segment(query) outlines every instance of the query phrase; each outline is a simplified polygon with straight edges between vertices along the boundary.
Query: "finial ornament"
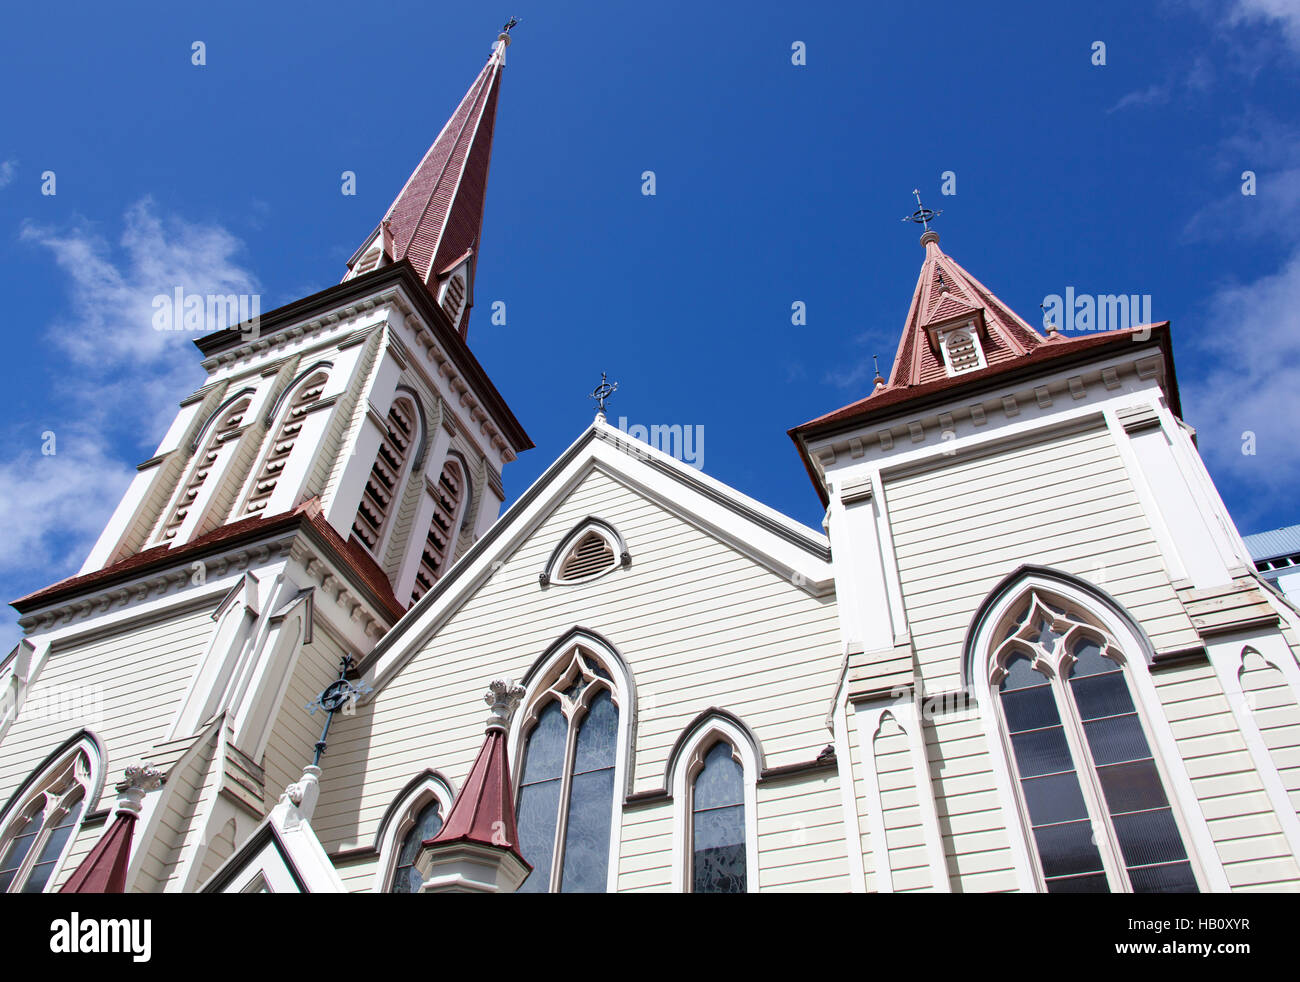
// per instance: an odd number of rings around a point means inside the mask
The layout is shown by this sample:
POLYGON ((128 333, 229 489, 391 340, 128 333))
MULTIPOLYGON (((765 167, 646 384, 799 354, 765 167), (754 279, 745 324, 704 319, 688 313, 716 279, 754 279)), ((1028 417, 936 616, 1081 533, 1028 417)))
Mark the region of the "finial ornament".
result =
POLYGON ((873 355, 873 363, 875 367, 875 377, 873 381, 873 385, 876 390, 884 387, 885 381, 880 372, 879 373, 878 359, 878 355, 873 355))
POLYGON ((524 687, 515 683, 510 677, 493 679, 489 684, 489 689, 483 699, 490 709, 486 727, 489 732, 495 729, 507 730, 514 711, 526 691, 524 687))
POLYGON ((144 795, 162 786, 164 778, 163 772, 147 764, 129 766, 125 770, 125 780, 118 786, 117 813, 137 816, 141 813, 144 795))
POLYGON ((606 402, 618 388, 618 383, 608 383, 606 373, 602 372, 602 381, 592 392, 589 397, 597 400, 598 406, 598 416, 603 418, 605 414, 605 410, 606 402))
POLYGON ((344 655, 340 660, 339 677, 327 687, 310 703, 305 707, 312 716, 317 709, 323 709, 327 714, 320 739, 315 745, 315 755, 311 766, 318 766, 326 747, 326 741, 331 722, 336 712, 347 707, 355 707, 357 698, 372 691, 372 687, 363 681, 351 682, 346 677, 354 662, 351 655, 344 655))
POLYGON ((913 213, 901 220, 922 225, 924 230, 920 241, 924 245, 931 241, 938 242, 938 234, 929 228, 929 224, 942 214, 942 210, 933 210, 923 206, 918 189, 914 189, 913 193, 916 198, 918 207, 913 213))

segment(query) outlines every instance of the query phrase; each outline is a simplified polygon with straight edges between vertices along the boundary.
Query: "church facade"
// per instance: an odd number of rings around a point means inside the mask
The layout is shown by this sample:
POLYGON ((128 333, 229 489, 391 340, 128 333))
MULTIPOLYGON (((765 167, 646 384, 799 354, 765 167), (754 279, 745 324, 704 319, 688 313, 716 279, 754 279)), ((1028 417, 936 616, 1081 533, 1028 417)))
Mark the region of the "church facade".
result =
POLYGON ((1200 458, 1180 405, 1168 323, 1078 338, 1036 331, 944 251, 931 230, 893 368, 863 399, 789 431, 827 516, 811 530, 597 418, 505 512, 501 470, 533 443, 470 349, 467 330, 508 32, 337 286, 196 342, 207 374, 137 476, 78 574, 15 601, 26 637, 0 667, 0 891, 257 892, 1190 892, 1300 890, 1300 611, 1258 573, 1200 458))

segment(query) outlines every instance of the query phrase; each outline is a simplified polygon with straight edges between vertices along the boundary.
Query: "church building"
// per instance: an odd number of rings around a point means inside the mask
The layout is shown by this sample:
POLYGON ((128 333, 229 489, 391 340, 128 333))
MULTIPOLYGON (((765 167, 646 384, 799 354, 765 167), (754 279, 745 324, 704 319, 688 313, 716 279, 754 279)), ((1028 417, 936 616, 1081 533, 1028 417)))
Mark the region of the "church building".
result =
POLYGON ((503 468, 534 444, 472 351, 470 327, 495 118, 510 38, 508 31, 337 285, 196 341, 207 383, 186 398, 76 575, 14 601, 25 638, 0 664, 0 892, 1203 892, 1300 890, 1300 610, 1257 570, 1202 461, 1180 403, 1168 322, 1074 338, 1032 327, 944 250, 928 225, 892 371, 863 398, 788 431, 826 516, 811 529, 608 424, 602 411, 504 512, 503 468))

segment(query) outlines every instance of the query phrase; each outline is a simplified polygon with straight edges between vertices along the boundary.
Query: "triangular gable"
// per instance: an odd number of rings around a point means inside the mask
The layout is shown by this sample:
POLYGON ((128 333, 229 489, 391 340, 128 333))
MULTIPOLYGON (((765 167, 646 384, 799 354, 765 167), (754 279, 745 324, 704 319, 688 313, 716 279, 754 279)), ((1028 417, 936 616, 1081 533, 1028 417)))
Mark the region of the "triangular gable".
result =
POLYGON ((213 874, 200 890, 201 893, 342 893, 346 889, 309 823, 292 803, 282 800, 236 852, 213 874))
POLYGON ((481 584, 562 505, 571 491, 596 470, 769 569, 812 596, 825 596, 834 590, 828 539, 799 523, 598 419, 571 445, 432 589, 407 612, 357 667, 377 693, 439 628, 472 596, 481 584))

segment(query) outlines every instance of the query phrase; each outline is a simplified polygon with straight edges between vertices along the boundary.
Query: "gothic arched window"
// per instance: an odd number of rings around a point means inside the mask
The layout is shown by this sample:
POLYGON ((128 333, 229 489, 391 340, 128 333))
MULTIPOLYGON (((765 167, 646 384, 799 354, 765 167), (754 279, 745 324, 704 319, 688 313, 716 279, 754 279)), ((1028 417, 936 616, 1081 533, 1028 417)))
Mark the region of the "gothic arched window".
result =
POLYGON ((418 437, 417 415, 414 406, 408 398, 396 399, 388 413, 386 429, 364 489, 352 530, 372 553, 377 553, 394 497, 398 495, 412 445, 418 437))
POLYGON ((1178 817, 1167 796, 1165 779, 1131 689, 1126 659, 1117 642, 1082 610, 1035 590, 1014 604, 995 632, 988 673, 1014 769, 1020 807, 1032 836, 1038 876, 1048 892, 1194 892, 1199 890, 1178 817))
POLYGON ((424 880, 414 865, 422 843, 436 835, 441 828, 443 820, 438 799, 433 799, 423 806, 416 816, 413 823, 403 836, 397 856, 390 889, 390 893, 411 893, 418 892, 424 880))
POLYGON ((572 647, 558 664, 552 680, 532 699, 521 766, 517 814, 521 852, 534 869, 518 892, 601 892, 607 890, 619 747, 620 710, 613 680, 598 660, 583 647, 572 647))
POLYGON ((85 810, 91 787, 92 769, 91 758, 84 746, 79 746, 45 772, 10 815, 0 833, 0 892, 40 893, 50 886, 85 810))
POLYGON ((444 466, 433 492, 434 510, 423 548, 411 600, 415 602, 421 598, 442 575, 454 553, 454 543, 464 495, 465 475, 463 468, 455 459, 449 459, 444 466))
POLYGON ((747 889, 746 823, 743 767, 734 749, 727 742, 719 740, 705 755, 692 783, 691 804, 691 890, 696 893, 744 893, 747 889))
POLYGON ((244 512, 247 516, 264 511, 275 489, 292 452, 310 407, 317 401, 325 387, 328 377, 324 370, 313 374, 300 385, 289 401, 282 420, 271 442, 253 485, 244 512))

